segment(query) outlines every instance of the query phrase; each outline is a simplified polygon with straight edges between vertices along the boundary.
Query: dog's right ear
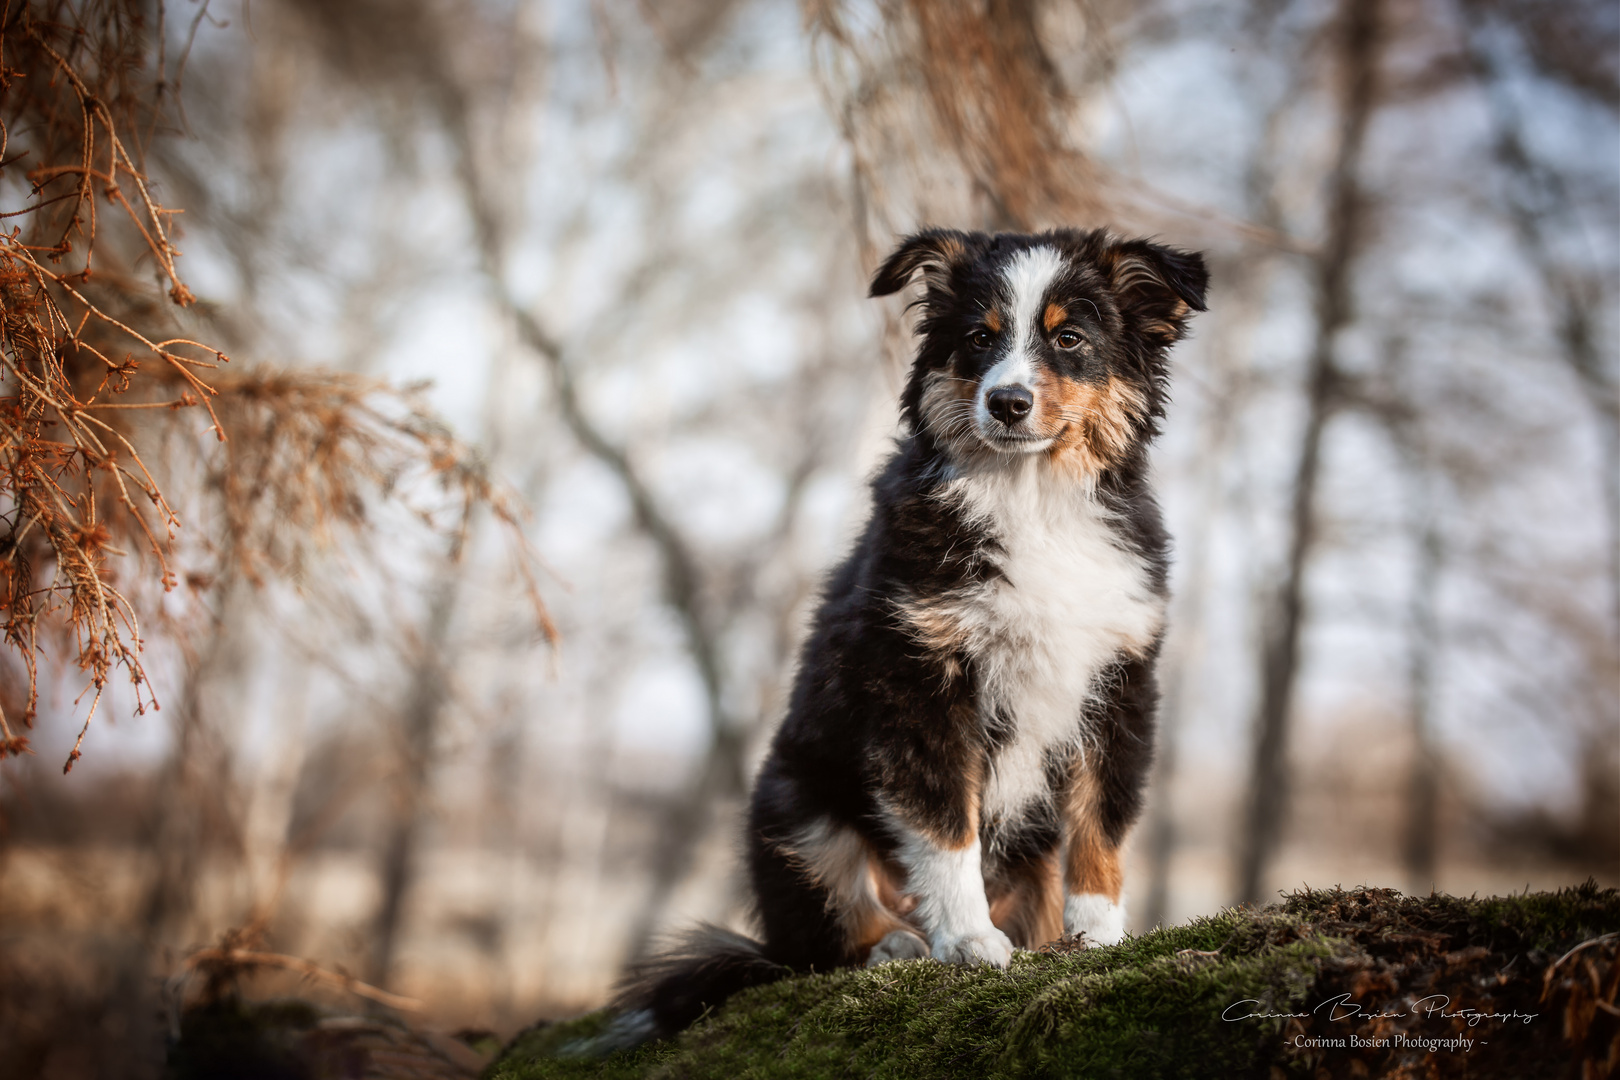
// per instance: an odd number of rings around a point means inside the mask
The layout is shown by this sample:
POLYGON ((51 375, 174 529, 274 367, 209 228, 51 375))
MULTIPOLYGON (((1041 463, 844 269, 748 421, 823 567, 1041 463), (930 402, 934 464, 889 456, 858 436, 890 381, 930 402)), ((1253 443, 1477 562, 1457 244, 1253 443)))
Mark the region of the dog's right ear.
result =
POLYGON ((951 271, 967 257, 973 236, 959 231, 943 229, 928 229, 906 238, 875 273, 868 296, 878 297, 897 293, 910 282, 917 271, 922 270, 929 289, 950 294, 951 271))

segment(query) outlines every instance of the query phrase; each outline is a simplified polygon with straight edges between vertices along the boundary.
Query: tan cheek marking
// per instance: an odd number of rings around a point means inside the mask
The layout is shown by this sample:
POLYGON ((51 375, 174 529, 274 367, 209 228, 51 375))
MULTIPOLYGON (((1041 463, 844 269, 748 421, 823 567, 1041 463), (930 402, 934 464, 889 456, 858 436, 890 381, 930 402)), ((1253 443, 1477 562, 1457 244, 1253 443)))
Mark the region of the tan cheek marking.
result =
POLYGON ((984 323, 987 328, 994 333, 999 333, 1003 325, 1000 315, 996 310, 992 309, 985 312, 984 319, 984 323))
POLYGON ((1051 303, 1046 308, 1043 321, 1046 329, 1049 333, 1054 330, 1068 319, 1068 313, 1064 307, 1055 303, 1051 303))
POLYGON ((1123 872, 1118 848, 1108 843, 1097 822, 1097 787, 1094 777, 1081 765, 1077 764, 1069 799, 1065 808, 1065 823, 1067 827, 1067 845, 1064 856, 1065 885, 1068 892, 1101 894, 1118 904, 1123 882, 1123 872))
POLYGON ((1117 459, 1124 456, 1130 449, 1133 438, 1133 423, 1145 410, 1145 403, 1139 393, 1126 382, 1111 376, 1096 403, 1099 416, 1094 436, 1110 457, 1117 459))
POLYGON ((1055 463, 1067 465, 1082 473, 1095 474, 1120 461, 1132 446, 1134 421, 1145 413, 1145 403, 1140 393, 1123 380, 1111 376, 1103 386, 1041 374, 1037 398, 1041 415, 1038 422, 1042 430, 1055 432, 1058 441, 1048 452, 1055 463))

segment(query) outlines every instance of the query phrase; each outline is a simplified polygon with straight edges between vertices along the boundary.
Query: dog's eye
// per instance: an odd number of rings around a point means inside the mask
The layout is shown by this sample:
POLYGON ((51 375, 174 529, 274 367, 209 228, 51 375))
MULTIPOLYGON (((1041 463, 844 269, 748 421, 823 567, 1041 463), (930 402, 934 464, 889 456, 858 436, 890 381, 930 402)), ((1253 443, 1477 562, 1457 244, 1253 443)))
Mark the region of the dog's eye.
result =
POLYGON ((1082 343, 1082 336, 1073 329, 1066 328, 1057 334, 1055 341, 1060 348, 1067 349, 1074 349, 1082 343))
POLYGON ((994 339, 992 334, 984 328, 978 328, 968 334, 968 342, 976 349, 986 349, 990 347, 994 339))

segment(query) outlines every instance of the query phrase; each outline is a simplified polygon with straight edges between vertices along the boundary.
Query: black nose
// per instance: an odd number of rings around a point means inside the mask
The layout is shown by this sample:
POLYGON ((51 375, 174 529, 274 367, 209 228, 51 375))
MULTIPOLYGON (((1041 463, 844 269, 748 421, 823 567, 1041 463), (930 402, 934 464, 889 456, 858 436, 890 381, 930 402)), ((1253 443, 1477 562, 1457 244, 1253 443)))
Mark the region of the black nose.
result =
POLYGON ((1005 425, 1012 426, 1020 422, 1029 414, 1033 405, 1033 396, 1030 391, 1021 386, 1007 386, 994 389, 987 395, 987 407, 992 416, 1005 425))

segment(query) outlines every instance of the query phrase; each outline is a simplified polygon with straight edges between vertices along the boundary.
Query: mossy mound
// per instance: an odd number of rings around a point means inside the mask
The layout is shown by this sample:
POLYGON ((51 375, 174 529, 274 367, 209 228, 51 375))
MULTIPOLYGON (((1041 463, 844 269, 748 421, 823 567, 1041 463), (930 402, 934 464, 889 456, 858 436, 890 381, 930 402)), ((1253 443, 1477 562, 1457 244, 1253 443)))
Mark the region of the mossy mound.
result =
POLYGON ((1008 971, 954 967, 926 959, 802 976, 742 993, 678 1038, 593 1061, 564 1055, 607 1025, 605 1012, 521 1034, 486 1072, 486 1080, 660 1077, 772 1078, 1401 1076, 1556 1077, 1579 1075, 1583 1060, 1606 1076, 1620 1063, 1620 1026, 1614 1008, 1620 961, 1620 892, 1590 883, 1570 890, 1499 898, 1406 897, 1392 890, 1304 891, 1265 909, 1228 911, 1103 948, 1056 947, 1016 956, 1008 971))

